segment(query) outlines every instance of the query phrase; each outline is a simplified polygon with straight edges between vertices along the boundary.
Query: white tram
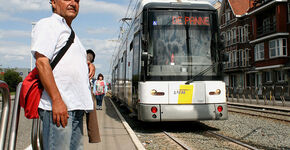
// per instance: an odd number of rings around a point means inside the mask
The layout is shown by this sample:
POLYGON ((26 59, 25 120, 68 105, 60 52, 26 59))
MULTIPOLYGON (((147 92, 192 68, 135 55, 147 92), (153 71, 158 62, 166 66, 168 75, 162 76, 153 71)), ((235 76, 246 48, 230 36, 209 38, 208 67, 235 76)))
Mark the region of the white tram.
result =
POLYGON ((191 0, 141 0, 138 5, 129 29, 124 35, 117 54, 113 59, 112 76, 112 96, 123 103, 133 112, 137 114, 139 120, 151 122, 170 121, 218 120, 223 120, 228 118, 225 90, 225 84, 222 80, 222 58, 219 51, 221 48, 218 37, 219 33, 217 19, 217 12, 210 3, 191 0))

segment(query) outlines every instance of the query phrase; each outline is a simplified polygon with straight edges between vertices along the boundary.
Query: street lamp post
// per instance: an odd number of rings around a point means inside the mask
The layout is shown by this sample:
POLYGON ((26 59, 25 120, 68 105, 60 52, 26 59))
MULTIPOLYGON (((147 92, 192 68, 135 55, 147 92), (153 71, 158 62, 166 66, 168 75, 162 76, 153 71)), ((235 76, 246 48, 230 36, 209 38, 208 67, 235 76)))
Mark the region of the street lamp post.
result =
MULTIPOLYGON (((31 52, 30 57, 31 55, 30 63, 31 61, 30 65, 30 69, 32 72, 33 67, 32 69, 33 65, 32 67, 33 61, 33 56, 31 52)), ((32 31, 34 27, 36 23, 37 22, 32 22, 32 31)))

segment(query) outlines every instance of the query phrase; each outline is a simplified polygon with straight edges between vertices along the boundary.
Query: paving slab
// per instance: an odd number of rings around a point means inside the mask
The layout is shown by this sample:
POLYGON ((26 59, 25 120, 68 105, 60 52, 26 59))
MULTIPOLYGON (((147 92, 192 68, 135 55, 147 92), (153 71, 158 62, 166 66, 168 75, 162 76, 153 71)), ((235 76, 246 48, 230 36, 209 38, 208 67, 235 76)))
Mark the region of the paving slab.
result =
POLYGON ((127 131, 122 123, 110 101, 107 97, 105 97, 103 103, 103 109, 101 110, 97 110, 98 123, 101 136, 101 142, 99 143, 89 143, 87 131, 86 126, 86 122, 84 119, 84 150, 136 150, 136 148, 127 131))

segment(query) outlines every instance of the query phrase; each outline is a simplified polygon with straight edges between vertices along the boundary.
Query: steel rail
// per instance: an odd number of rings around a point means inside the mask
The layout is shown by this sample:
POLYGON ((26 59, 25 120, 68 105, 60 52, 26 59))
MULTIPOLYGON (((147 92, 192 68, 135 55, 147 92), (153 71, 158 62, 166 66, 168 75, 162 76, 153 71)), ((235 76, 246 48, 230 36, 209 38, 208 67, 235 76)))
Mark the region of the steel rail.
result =
POLYGON ((11 102, 9 90, 8 86, 6 82, 0 80, 0 91, 2 94, 2 101, 3 99, 2 108, 1 118, 0 135, 0 150, 3 150, 5 147, 5 143, 6 139, 7 129, 9 121, 9 115, 11 104, 11 102))
POLYGON ((20 94, 22 83, 23 82, 19 83, 17 87, 16 92, 14 103, 14 106, 12 114, 11 127, 9 137, 8 149, 10 150, 14 150, 16 146, 17 137, 19 121, 20 113, 19 96, 20 94))
POLYGON ((288 116, 290 117, 290 113, 275 112, 271 111, 272 110, 267 110, 267 108, 259 108, 259 109, 253 108, 248 107, 248 108, 241 106, 236 106, 228 105, 229 108, 232 108, 245 110, 256 111, 256 112, 267 113, 275 115, 288 116), (266 110, 258 110, 260 109, 265 109, 266 110))
POLYGON ((163 133, 173 140, 173 141, 179 145, 186 150, 191 150, 189 147, 176 138, 171 135, 165 131, 163 131, 163 133))
POLYGON ((228 141, 230 141, 239 145, 246 148, 253 150, 258 150, 258 148, 252 146, 242 142, 229 137, 227 137, 223 135, 213 132, 209 131, 206 132, 215 136, 219 137, 228 141))
POLYGON ((243 114, 254 116, 266 118, 280 121, 290 122, 290 120, 283 119, 272 117, 262 115, 250 113, 248 112, 244 112, 232 110, 228 110, 229 112, 233 112, 243 114))

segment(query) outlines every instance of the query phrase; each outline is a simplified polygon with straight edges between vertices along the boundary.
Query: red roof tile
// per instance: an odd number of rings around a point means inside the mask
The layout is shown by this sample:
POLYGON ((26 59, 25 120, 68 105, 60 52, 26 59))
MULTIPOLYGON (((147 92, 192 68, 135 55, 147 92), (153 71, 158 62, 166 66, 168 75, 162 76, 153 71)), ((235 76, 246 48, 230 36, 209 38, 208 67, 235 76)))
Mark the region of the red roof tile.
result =
POLYGON ((250 6, 249 0, 228 0, 229 3, 235 15, 241 15, 245 14, 248 10, 250 6))

